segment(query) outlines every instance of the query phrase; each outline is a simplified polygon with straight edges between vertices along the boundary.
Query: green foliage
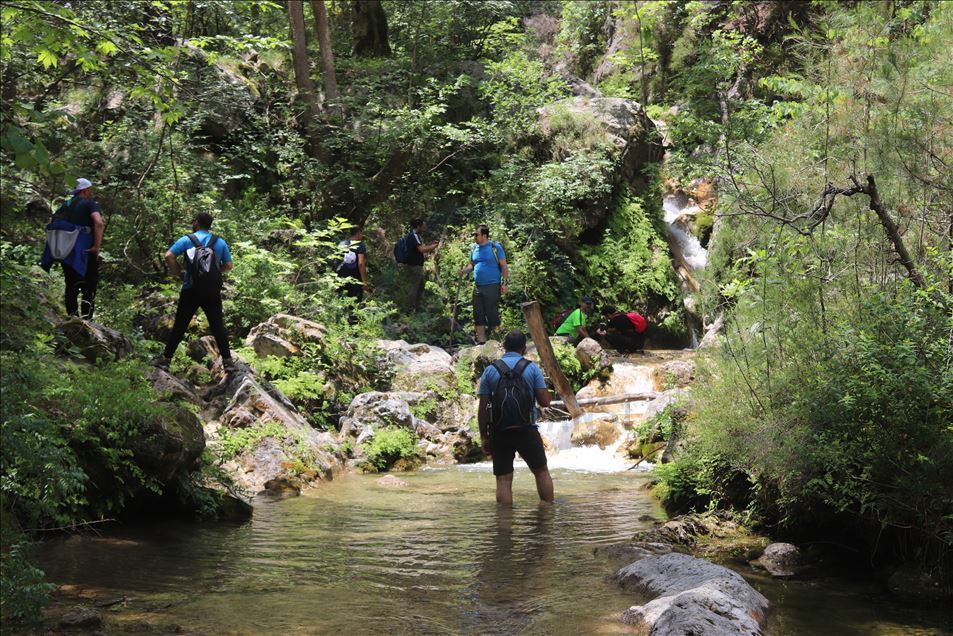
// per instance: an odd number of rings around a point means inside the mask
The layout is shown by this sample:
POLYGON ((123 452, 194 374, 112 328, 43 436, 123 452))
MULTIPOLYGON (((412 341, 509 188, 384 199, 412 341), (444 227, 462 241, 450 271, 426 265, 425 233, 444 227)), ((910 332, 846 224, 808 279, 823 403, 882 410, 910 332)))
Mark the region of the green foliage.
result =
POLYGON ((20 623, 27 623, 37 621, 41 618, 41 611, 48 601, 49 594, 55 589, 55 585, 44 582, 44 573, 31 561, 29 552, 31 545, 22 535, 15 537, 8 537, 5 528, 3 546, 0 556, 0 614, 4 626, 20 623))
POLYGON ((2 356, 3 376, 0 380, 3 402, 2 492, 5 504, 29 527, 34 528, 53 523, 67 524, 89 515, 100 516, 119 512, 130 494, 141 489, 158 491, 160 486, 147 476, 134 461, 132 447, 143 431, 164 414, 154 392, 144 379, 142 363, 126 361, 102 367, 81 366, 36 356, 33 352, 19 354, 4 352, 2 356))
POLYGON ((579 288, 596 291, 602 301, 624 308, 639 305, 650 298, 660 298, 671 302, 678 297, 678 288, 661 225, 659 204, 648 204, 643 198, 630 195, 619 203, 611 214, 602 241, 595 245, 585 245, 580 249, 582 266, 578 271, 579 288))
POLYGON ((406 429, 395 427, 385 427, 375 431, 371 441, 362 446, 367 457, 367 467, 375 471, 385 472, 399 462, 402 467, 406 469, 412 468, 419 464, 422 459, 416 444, 416 439, 412 432, 406 429))
POLYGON ((565 375, 572 385, 574 391, 578 391, 599 373, 600 369, 596 368, 587 370, 583 370, 582 366, 575 354, 575 347, 565 341, 561 338, 551 339, 554 352, 557 362, 565 375))
POLYGON ((690 487, 717 500, 728 496, 723 478, 692 468, 710 460, 729 465, 758 487, 747 500, 764 518, 778 518, 783 526, 798 529, 824 523, 836 515, 847 515, 858 528, 877 528, 904 535, 921 557, 936 560, 949 557, 950 519, 953 500, 945 487, 953 478, 953 432, 948 425, 953 407, 952 361, 946 339, 953 324, 929 299, 904 287, 897 296, 874 294, 853 311, 843 311, 823 334, 809 321, 784 329, 761 324, 766 333, 729 333, 729 345, 713 358, 705 391, 697 393, 697 412, 688 431, 693 439, 682 468, 673 468, 672 480, 690 473, 695 482, 666 484, 670 492, 683 492, 690 487))
POLYGON ((262 441, 267 438, 273 438, 290 447, 301 447, 304 441, 294 436, 288 429, 279 422, 270 420, 258 425, 249 427, 232 429, 221 426, 218 431, 221 445, 220 456, 221 461, 228 461, 245 452, 251 451, 262 441))

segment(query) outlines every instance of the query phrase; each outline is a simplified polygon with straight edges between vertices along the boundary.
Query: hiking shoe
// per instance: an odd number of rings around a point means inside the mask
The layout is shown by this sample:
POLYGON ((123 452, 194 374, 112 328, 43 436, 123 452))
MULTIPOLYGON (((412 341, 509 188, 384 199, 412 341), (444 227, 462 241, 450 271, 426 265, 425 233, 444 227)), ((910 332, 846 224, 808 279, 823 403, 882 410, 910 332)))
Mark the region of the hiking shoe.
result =
POLYGON ((155 367, 166 372, 169 372, 169 366, 170 362, 169 358, 165 357, 164 355, 160 355, 152 360, 151 364, 155 367))

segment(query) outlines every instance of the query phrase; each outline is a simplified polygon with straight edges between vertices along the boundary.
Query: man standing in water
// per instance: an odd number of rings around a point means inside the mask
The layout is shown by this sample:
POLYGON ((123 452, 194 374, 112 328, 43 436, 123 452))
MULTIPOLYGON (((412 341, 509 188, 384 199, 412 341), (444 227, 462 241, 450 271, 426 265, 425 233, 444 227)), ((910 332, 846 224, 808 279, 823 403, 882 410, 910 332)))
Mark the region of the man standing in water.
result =
POLYGON ((496 478, 496 502, 511 506, 515 453, 519 453, 534 475, 540 500, 550 502, 554 499, 553 482, 548 469, 544 446, 536 423, 537 415, 535 402, 544 407, 550 405, 551 397, 546 388, 543 374, 537 365, 525 359, 526 337, 521 331, 512 331, 504 338, 503 347, 505 352, 502 358, 486 368, 480 380, 478 420, 484 454, 492 456, 494 474, 496 478))

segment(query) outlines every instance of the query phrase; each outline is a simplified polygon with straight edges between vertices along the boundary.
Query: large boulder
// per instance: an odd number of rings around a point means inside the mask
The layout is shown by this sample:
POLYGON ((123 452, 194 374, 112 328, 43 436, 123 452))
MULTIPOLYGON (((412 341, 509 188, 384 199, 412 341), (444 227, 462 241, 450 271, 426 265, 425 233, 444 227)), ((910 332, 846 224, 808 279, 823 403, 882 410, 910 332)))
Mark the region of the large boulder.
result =
POLYGON ((192 387, 163 369, 153 368, 147 372, 146 377, 152 386, 160 396, 162 400, 172 402, 186 402, 200 407, 204 405, 204 401, 199 396, 192 387))
POLYGON ((602 126, 608 140, 615 148, 622 163, 621 167, 622 175, 628 183, 635 180, 646 165, 661 160, 663 149, 655 129, 655 125, 638 102, 623 98, 592 96, 578 96, 540 109, 540 123, 545 135, 549 120, 560 111, 594 120, 602 126))
POLYGON ((691 634, 720 635, 732 635, 743 634, 753 636, 761 634, 769 604, 766 598, 753 588, 738 574, 724 567, 680 553, 672 553, 646 557, 620 569, 614 577, 623 588, 654 599, 647 604, 630 608, 623 616, 623 621, 639 628, 641 633, 662 636, 691 634))
POLYGON ((210 443, 222 447, 230 446, 230 454, 223 466, 246 496, 266 492, 285 494, 294 492, 320 479, 330 479, 334 472, 344 468, 338 437, 330 432, 314 430, 287 398, 273 386, 259 377, 247 366, 240 364, 238 370, 209 392, 209 398, 217 402, 224 401, 220 416, 206 425, 206 434, 210 443), (235 429, 251 429, 248 433, 238 435, 235 429), (243 443, 237 444, 236 439, 244 439, 243 443))
POLYGON ((259 357, 275 356, 280 357, 286 357, 300 354, 303 343, 321 343, 326 335, 327 331, 325 327, 312 321, 287 314, 276 314, 263 323, 252 328, 245 340, 246 346, 252 347, 259 357))
POLYGON ((504 352, 500 343, 495 340, 488 340, 485 344, 468 347, 464 347, 458 350, 453 357, 453 362, 458 373, 466 373, 472 382, 477 383, 486 367, 502 357, 504 352))
POLYGON ((149 476, 163 484, 168 483, 175 477, 185 475, 191 470, 205 448, 205 439, 201 422, 191 410, 170 404, 165 415, 149 422, 130 445, 135 463, 149 476))
POLYGON ((594 379, 576 394, 577 399, 597 398, 627 394, 643 394, 647 395, 655 393, 655 387, 652 367, 647 365, 627 363, 614 363, 608 380, 594 379))
POLYGON ((602 369, 610 366, 609 354, 602 347, 597 341, 591 338, 585 338, 576 346, 575 355, 580 364, 584 372, 594 369, 602 369))
MULTIPOLYGON (((463 416, 453 418, 454 413, 467 412, 465 402, 474 402, 473 398, 461 398, 454 402, 441 401, 437 394, 416 392, 371 392, 357 395, 352 401, 346 414, 340 420, 341 435, 353 437, 358 444, 373 436, 374 430, 389 426, 404 428, 412 431, 418 439, 418 447, 427 464, 444 465, 476 461, 480 460, 480 450, 478 442, 468 425, 470 419, 463 416)), ((475 418, 475 404, 471 404, 472 412, 475 418)))
POLYGON ((64 341, 62 349, 74 349, 91 363, 95 363, 100 360, 119 359, 131 354, 133 350, 133 345, 127 337, 118 331, 94 322, 71 316, 57 324, 57 330, 64 341))
POLYGON ((133 326, 140 330, 145 338, 156 341, 165 342, 170 334, 173 326, 177 305, 177 298, 158 293, 154 293, 144 297, 133 315, 133 326))
POLYGON ((456 377, 451 356, 443 349, 422 343, 410 344, 402 340, 393 341, 379 340, 378 345, 382 352, 385 366, 393 372, 392 390, 418 392, 435 391, 440 393, 452 391, 456 388, 456 377))

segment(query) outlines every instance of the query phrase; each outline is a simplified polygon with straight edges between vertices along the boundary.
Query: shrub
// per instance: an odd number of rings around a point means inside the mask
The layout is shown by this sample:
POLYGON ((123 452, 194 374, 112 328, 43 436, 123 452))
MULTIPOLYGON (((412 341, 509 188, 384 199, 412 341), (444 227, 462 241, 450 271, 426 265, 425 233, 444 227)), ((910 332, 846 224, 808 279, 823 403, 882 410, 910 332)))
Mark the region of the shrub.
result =
MULTIPOLYGON (((44 574, 30 559, 28 552, 30 544, 22 535, 18 535, 8 548, 5 544, 0 555, 0 616, 4 625, 37 621, 41 616, 41 611, 47 602, 50 593, 55 589, 55 585, 43 582, 44 574)), ((4 544, 8 541, 5 535, 4 544)))
POLYGON ((416 440, 412 432, 406 429, 394 427, 386 427, 376 430, 370 442, 364 445, 368 466, 375 471, 382 472, 387 470, 399 462, 406 469, 412 468, 419 464, 422 459, 416 445, 416 440))

